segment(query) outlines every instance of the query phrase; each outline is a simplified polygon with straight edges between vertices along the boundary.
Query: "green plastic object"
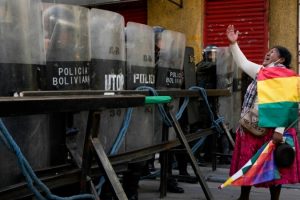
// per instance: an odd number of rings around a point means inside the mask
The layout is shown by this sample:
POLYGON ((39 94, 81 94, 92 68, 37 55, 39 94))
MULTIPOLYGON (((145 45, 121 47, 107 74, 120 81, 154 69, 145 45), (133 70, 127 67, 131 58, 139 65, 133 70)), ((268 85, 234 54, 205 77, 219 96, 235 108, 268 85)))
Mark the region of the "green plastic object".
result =
POLYGON ((170 96, 146 96, 145 99, 145 104, 159 104, 168 103, 172 101, 172 97, 170 96))

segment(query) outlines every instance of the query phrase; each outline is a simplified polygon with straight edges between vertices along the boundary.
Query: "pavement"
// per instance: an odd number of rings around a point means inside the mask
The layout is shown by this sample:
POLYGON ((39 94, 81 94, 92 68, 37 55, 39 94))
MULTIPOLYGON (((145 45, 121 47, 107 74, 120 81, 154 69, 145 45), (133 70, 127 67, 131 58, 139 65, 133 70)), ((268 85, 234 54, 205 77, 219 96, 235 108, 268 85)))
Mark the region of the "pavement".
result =
MULTIPOLYGON (((239 187, 232 186, 228 186, 222 189, 217 189, 228 177, 229 169, 228 165, 221 166, 217 166, 217 168, 214 172, 210 166, 200 167, 201 172, 206 181, 207 185, 214 200, 234 200, 238 199, 240 191, 239 187)), ((179 181, 178 186, 183 188, 185 192, 181 194, 171 193, 167 193, 167 196, 162 199, 166 200, 193 200, 191 199, 205 200, 207 199, 199 183, 193 183, 195 184, 180 182, 179 181)), ((145 179, 140 181, 139 186, 139 200, 150 200, 161 199, 160 194, 158 190, 160 182, 158 177, 155 179, 145 179)), ((294 185, 283 185, 281 193, 280 199, 287 200, 300 200, 300 184, 296 184, 294 185)), ((253 187, 250 196, 250 200, 265 200, 270 199, 269 189, 265 188, 257 188, 253 187)), ((189 165, 188 170, 191 176, 195 174, 192 169, 189 165)), ((175 175, 179 172, 177 170, 173 170, 173 174, 175 175)))

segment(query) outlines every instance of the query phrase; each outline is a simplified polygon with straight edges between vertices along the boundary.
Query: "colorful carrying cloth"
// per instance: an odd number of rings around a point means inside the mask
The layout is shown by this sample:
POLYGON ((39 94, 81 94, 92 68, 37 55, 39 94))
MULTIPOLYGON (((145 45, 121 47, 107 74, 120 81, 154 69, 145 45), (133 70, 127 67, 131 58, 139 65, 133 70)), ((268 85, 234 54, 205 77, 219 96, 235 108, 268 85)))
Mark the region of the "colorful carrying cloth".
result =
POLYGON ((300 98, 300 77, 293 71, 284 67, 278 67, 274 66, 276 67, 262 68, 259 72, 257 78, 258 107, 258 111, 259 127, 287 127, 291 125, 298 117, 298 109, 300 98))
MULTIPOLYGON (((275 163, 274 156, 275 145, 272 141, 268 141, 270 142, 264 144, 250 160, 238 171, 226 180, 219 188, 223 188, 229 185, 236 186, 251 186, 268 182, 276 180, 281 178, 279 171, 275 163)), ((295 149, 294 142, 292 137, 289 133, 285 133, 284 136, 285 141, 295 149)))
POLYGON ((228 178, 226 182, 221 185, 220 188, 223 188, 229 185, 238 186, 249 186, 269 181, 277 179, 281 178, 280 177, 277 167, 275 166, 273 152, 275 148, 275 144, 271 141, 262 146, 259 150, 242 168, 229 178, 228 178))

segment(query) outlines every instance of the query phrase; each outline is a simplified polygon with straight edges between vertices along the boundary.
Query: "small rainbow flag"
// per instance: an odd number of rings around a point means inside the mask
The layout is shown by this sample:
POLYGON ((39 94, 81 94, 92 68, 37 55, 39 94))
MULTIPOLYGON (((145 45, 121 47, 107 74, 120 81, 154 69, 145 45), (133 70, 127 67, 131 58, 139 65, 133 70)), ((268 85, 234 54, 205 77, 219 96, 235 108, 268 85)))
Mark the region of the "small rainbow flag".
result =
POLYGON ((273 180, 280 179, 280 175, 278 169, 275 164, 273 153, 275 149, 275 144, 271 141, 262 146, 257 152, 242 168, 229 178, 220 186, 218 187, 221 189, 229 185, 236 186, 250 186, 261 183, 273 180))
MULTIPOLYGON (((249 161, 238 171, 233 175, 226 180, 223 184, 218 187, 221 189, 229 185, 236 186, 252 186, 258 184, 264 183, 270 181, 276 180, 281 178, 278 168, 275 163, 274 155, 274 151, 276 146, 271 140, 263 145, 249 161)), ((288 130, 283 136, 284 141, 292 147, 295 148, 295 144, 291 134, 288 130)))
POLYGON ((257 78, 258 105, 258 111, 259 127, 287 127, 291 125, 298 117, 298 110, 300 99, 300 77, 293 71, 284 67, 278 67, 274 66, 276 67, 262 68, 259 72, 257 78))

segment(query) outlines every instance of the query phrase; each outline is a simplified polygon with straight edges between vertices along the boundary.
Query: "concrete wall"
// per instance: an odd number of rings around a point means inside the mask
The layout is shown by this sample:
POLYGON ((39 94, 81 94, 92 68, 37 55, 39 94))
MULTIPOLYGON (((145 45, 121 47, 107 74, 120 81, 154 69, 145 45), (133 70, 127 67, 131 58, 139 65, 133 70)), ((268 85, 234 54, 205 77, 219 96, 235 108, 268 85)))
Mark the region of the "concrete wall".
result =
POLYGON ((298 9, 298 0, 269 0, 269 30, 270 38, 269 43, 270 47, 277 45, 281 45, 287 47, 291 51, 292 55, 292 62, 291 67, 296 70, 298 67, 298 9))
MULTIPOLYGON (((193 47, 195 52, 195 63, 200 62, 201 58, 203 35, 203 24, 204 20, 203 17, 203 13, 204 6, 203 4, 204 0, 183 0, 183 8, 181 8, 167 0, 148 0, 148 25, 153 26, 158 25, 166 28, 172 30, 184 33, 186 36, 187 42, 187 46, 193 47)), ((173 0, 179 3, 179 0, 173 0)))

